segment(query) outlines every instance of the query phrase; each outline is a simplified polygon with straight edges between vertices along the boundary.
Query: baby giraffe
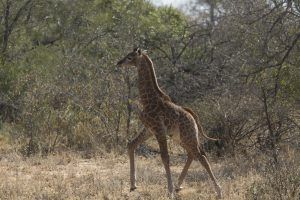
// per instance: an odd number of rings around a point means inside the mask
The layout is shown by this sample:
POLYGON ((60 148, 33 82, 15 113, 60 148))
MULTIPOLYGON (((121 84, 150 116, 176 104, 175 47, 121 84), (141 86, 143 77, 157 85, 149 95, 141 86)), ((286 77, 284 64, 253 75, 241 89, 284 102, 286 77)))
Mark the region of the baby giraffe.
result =
POLYGON ((212 171, 204 151, 201 147, 199 141, 199 132, 207 138, 208 138, 204 133, 202 128, 198 122, 198 116, 190 109, 177 105, 171 101, 170 97, 163 92, 158 85, 152 61, 145 52, 138 48, 136 48, 117 63, 117 66, 122 67, 126 67, 133 66, 137 67, 138 75, 138 85, 140 102, 142 106, 142 109, 139 114, 141 120, 145 128, 135 139, 128 144, 128 150, 130 161, 130 180, 131 186, 130 191, 136 190, 136 177, 135 158, 134 154, 136 147, 154 135, 158 142, 161 154, 161 158, 164 166, 167 178, 169 196, 174 197, 174 188, 171 175, 169 157, 167 143, 167 136, 169 136, 182 146, 187 151, 188 159, 179 177, 176 190, 181 190, 181 185, 193 160, 198 160, 207 171, 214 184, 218 199, 222 197, 221 189, 212 171))

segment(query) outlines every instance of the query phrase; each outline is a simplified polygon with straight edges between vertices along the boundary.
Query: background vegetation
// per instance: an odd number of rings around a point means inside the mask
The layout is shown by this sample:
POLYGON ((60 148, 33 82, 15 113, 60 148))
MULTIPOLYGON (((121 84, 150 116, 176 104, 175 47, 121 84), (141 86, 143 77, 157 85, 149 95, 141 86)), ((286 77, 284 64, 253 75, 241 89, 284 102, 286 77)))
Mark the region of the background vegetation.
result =
MULTIPOLYGON (((176 103, 193 108, 198 114, 209 136, 221 138, 217 143, 205 142, 205 149, 219 157, 245 156, 250 158, 256 156, 264 157, 263 163, 270 170, 276 168, 286 161, 286 154, 296 150, 295 157, 299 156, 300 118, 300 5, 298 0, 199 0, 189 6, 189 11, 184 13, 171 7, 155 7, 149 1, 137 0, 1 0, 0 5, 0 145, 3 153, 8 145, 25 156, 38 155, 46 155, 62 150, 71 150, 105 154, 111 152, 122 154, 126 152, 126 141, 140 129, 141 125, 132 107, 138 95, 135 83, 136 74, 134 69, 116 69, 115 65, 117 61, 136 46, 147 49, 155 64, 159 84, 171 97, 176 103)), ((294 167, 291 172, 282 166, 283 173, 297 174, 298 179, 275 176, 269 171, 264 171, 266 185, 285 182, 287 186, 296 187, 295 192, 290 192, 290 188, 283 191, 289 194, 298 194, 300 186, 299 181, 299 167, 294 167)), ((249 198, 265 195, 263 199, 274 193, 270 190, 277 187, 261 188, 260 183, 249 189, 249 198)))

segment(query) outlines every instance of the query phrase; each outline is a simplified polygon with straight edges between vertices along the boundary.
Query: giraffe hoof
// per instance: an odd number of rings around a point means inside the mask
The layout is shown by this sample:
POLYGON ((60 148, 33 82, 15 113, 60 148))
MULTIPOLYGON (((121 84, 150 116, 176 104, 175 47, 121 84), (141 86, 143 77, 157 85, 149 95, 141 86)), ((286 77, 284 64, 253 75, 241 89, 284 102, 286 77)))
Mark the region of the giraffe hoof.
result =
POLYGON ((221 187, 218 185, 217 186, 217 199, 222 199, 223 198, 222 191, 221 187))
POLYGON ((220 193, 217 195, 217 199, 222 199, 223 197, 222 193, 220 193))
POLYGON ((183 188, 181 185, 180 187, 176 187, 175 191, 178 192, 182 190, 183 188))
POLYGON ((137 189, 137 187, 135 186, 130 188, 130 192, 131 192, 137 189))
POLYGON ((222 199, 223 198, 222 195, 217 195, 216 199, 217 198, 218 199, 222 199))
POLYGON ((171 199, 175 199, 175 197, 174 193, 169 193, 169 198, 171 199))

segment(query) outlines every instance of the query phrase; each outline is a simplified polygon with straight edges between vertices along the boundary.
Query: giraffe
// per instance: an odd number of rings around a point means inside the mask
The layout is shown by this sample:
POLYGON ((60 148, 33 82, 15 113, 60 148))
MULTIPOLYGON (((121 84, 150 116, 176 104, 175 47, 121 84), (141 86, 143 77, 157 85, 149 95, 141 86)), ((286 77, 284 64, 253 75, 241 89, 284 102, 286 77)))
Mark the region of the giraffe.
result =
POLYGON ((146 53, 146 52, 138 48, 136 48, 117 63, 117 67, 125 67, 136 66, 138 73, 138 82, 139 98, 142 108, 139 112, 139 117, 145 128, 141 131, 135 139, 128 143, 128 149, 130 168, 130 191, 137 189, 136 180, 135 149, 142 143, 154 135, 159 145, 162 161, 165 169, 167 180, 169 196, 174 197, 174 190, 178 191, 182 188, 181 185, 193 160, 199 160, 208 173, 214 184, 217 195, 218 198, 222 198, 221 188, 216 179, 212 171, 204 151, 200 145, 198 136, 199 132, 207 138, 212 139, 205 135, 201 126, 198 121, 198 117, 191 109, 174 104, 169 96, 162 91, 158 85, 152 61, 146 53), (167 144, 167 136, 169 136, 186 150, 187 154, 187 160, 180 175, 175 190, 172 180, 170 168, 170 161, 167 144))

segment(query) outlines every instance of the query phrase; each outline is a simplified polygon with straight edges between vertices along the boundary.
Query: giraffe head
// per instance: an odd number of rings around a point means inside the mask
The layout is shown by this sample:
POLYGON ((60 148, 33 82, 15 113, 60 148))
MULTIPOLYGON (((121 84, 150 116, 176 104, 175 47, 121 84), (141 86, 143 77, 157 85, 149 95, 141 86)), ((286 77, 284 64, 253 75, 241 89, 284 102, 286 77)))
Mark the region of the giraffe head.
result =
POLYGON ((143 50, 139 48, 134 48, 133 51, 128 54, 116 64, 118 65, 116 66, 120 67, 137 66, 137 62, 141 57, 143 53, 143 50))

